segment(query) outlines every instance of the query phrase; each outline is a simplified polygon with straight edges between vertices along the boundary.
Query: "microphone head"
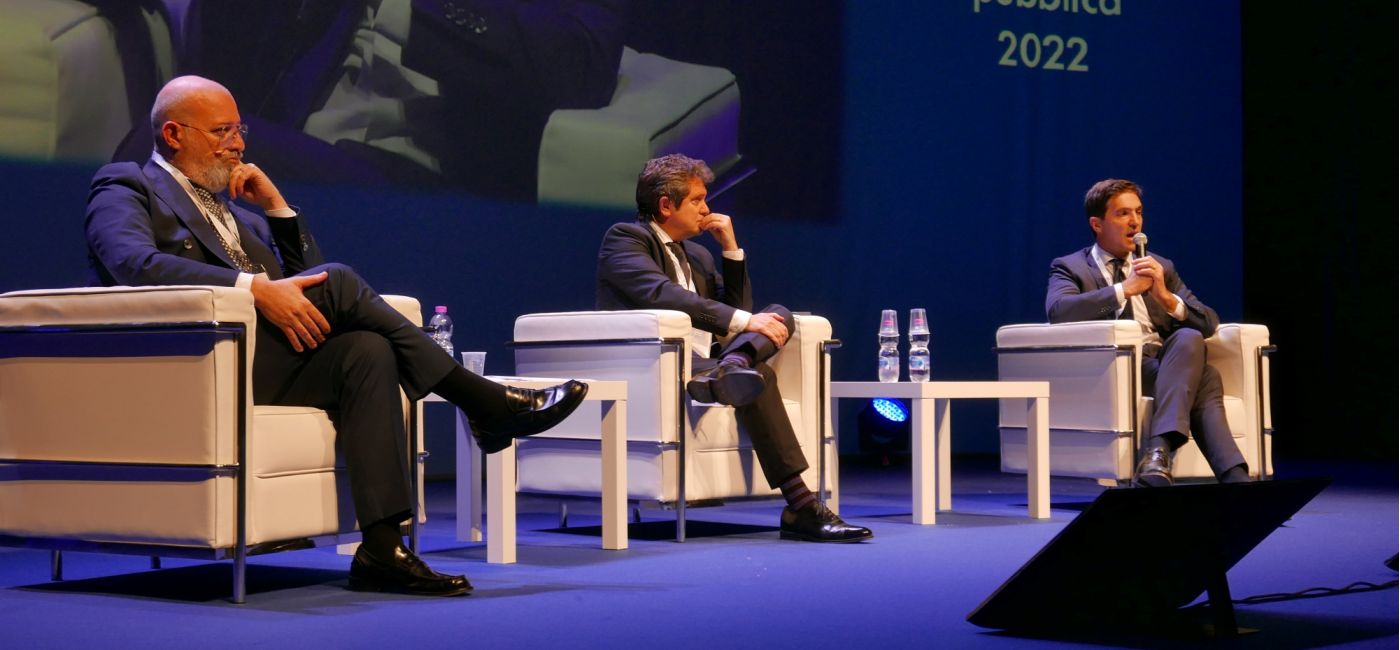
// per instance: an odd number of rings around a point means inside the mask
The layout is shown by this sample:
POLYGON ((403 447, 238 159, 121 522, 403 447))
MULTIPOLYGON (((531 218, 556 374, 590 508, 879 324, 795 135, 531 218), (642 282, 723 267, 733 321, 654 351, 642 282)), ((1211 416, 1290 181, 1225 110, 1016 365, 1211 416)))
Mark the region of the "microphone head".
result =
POLYGON ((1140 232, 1133 236, 1132 240, 1136 249, 1136 254, 1143 257, 1146 253, 1146 247, 1148 242, 1148 238, 1144 233, 1140 232))

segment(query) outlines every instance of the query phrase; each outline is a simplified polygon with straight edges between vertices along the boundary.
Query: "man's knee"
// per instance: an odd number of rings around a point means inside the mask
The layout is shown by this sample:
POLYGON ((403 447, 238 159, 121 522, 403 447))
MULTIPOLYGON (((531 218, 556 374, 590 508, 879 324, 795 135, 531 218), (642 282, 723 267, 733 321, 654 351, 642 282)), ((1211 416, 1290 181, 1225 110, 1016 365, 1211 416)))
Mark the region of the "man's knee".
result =
POLYGON ((346 264, 335 262, 331 262, 314 267, 303 272, 299 275, 312 275, 318 273, 327 272, 327 283, 338 283, 349 282, 362 284, 363 280, 353 268, 346 264))
POLYGON ((377 371, 390 370, 397 371, 397 362, 391 345, 385 337, 377 333, 363 330, 354 330, 335 335, 336 344, 344 347, 343 358, 343 367, 348 371, 359 368, 370 369, 377 371))
POLYGON ((790 338, 795 333, 796 325, 795 319, 790 311, 785 307, 779 304, 771 304, 758 311, 765 313, 770 313, 780 316, 785 324, 790 338))
POLYGON ((1171 346, 1184 352, 1204 352, 1205 347, 1203 335, 1197 330, 1189 328, 1180 328, 1168 337, 1166 344, 1171 346))

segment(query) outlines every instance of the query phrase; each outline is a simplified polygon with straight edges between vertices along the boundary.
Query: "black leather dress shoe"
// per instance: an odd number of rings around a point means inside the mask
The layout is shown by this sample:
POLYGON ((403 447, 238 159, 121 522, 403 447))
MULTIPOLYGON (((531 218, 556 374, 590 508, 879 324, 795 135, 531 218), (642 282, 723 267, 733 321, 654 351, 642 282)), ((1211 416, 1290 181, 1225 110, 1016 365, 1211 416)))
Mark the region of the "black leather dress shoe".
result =
POLYGON ((696 375, 687 383, 687 392, 696 402, 709 403, 717 403, 736 407, 750 404, 756 400, 766 386, 764 379, 757 371, 735 362, 722 362, 712 368, 696 375))
POLYGON ((487 420, 472 420, 470 424, 479 446, 487 453, 495 453, 509 446, 512 439, 536 434, 554 427, 574 411, 582 402, 588 390, 587 383, 572 380, 546 389, 506 388, 508 415, 487 420))
POLYGON ((866 540, 873 538, 873 533, 867 528, 847 524, 821 502, 795 511, 785 507, 781 515, 780 524, 780 539, 786 539, 819 542, 848 543, 866 540))
POLYGON ((1171 451, 1163 446, 1153 446, 1146 450, 1136 469, 1136 483, 1143 487, 1169 487, 1173 485, 1173 481, 1171 473, 1172 458, 1171 451))
POLYGON ((370 553, 365 545, 361 545, 355 555, 350 569, 349 588, 354 591, 387 592, 433 596, 455 596, 468 594, 474 589, 465 576, 440 574, 434 571, 416 555, 401 544, 396 544, 391 559, 380 558, 370 553))

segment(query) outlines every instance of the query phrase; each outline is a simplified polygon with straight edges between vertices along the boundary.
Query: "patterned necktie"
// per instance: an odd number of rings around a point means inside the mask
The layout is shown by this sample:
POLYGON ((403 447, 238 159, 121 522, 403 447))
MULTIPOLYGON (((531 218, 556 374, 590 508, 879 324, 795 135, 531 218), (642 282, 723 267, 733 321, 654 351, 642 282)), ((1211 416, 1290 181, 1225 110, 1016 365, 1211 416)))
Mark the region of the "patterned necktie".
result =
POLYGON ((205 209, 205 216, 224 250, 237 269, 244 272, 255 274, 261 272, 261 267, 254 264, 242 249, 228 241, 223 235, 221 230, 213 219, 218 218, 223 221, 222 205, 214 194, 208 190, 197 185, 191 184, 193 190, 205 209))
MULTIPOLYGON (((1107 263, 1111 266, 1113 282, 1116 284, 1124 282, 1126 279, 1123 269, 1126 260, 1114 258, 1107 263)), ((1119 319, 1130 320, 1134 320, 1133 309, 1133 304, 1130 297, 1125 301, 1125 305, 1119 319)))
MULTIPOLYGON (((688 288, 693 285, 692 271, 690 266, 682 244, 674 241, 666 244, 671 250, 678 262, 680 267, 680 271, 684 278, 684 282, 680 283, 688 288)), ((679 276, 676 281, 680 282, 679 276)))

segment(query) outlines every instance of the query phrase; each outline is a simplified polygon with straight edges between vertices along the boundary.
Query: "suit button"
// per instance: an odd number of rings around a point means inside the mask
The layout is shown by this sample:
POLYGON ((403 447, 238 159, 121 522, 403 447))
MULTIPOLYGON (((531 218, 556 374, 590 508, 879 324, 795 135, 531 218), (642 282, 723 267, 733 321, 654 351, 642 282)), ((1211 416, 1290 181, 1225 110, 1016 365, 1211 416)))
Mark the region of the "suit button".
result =
POLYGON ((187 238, 183 240, 183 248, 187 250, 193 249, 193 242, 187 238))

